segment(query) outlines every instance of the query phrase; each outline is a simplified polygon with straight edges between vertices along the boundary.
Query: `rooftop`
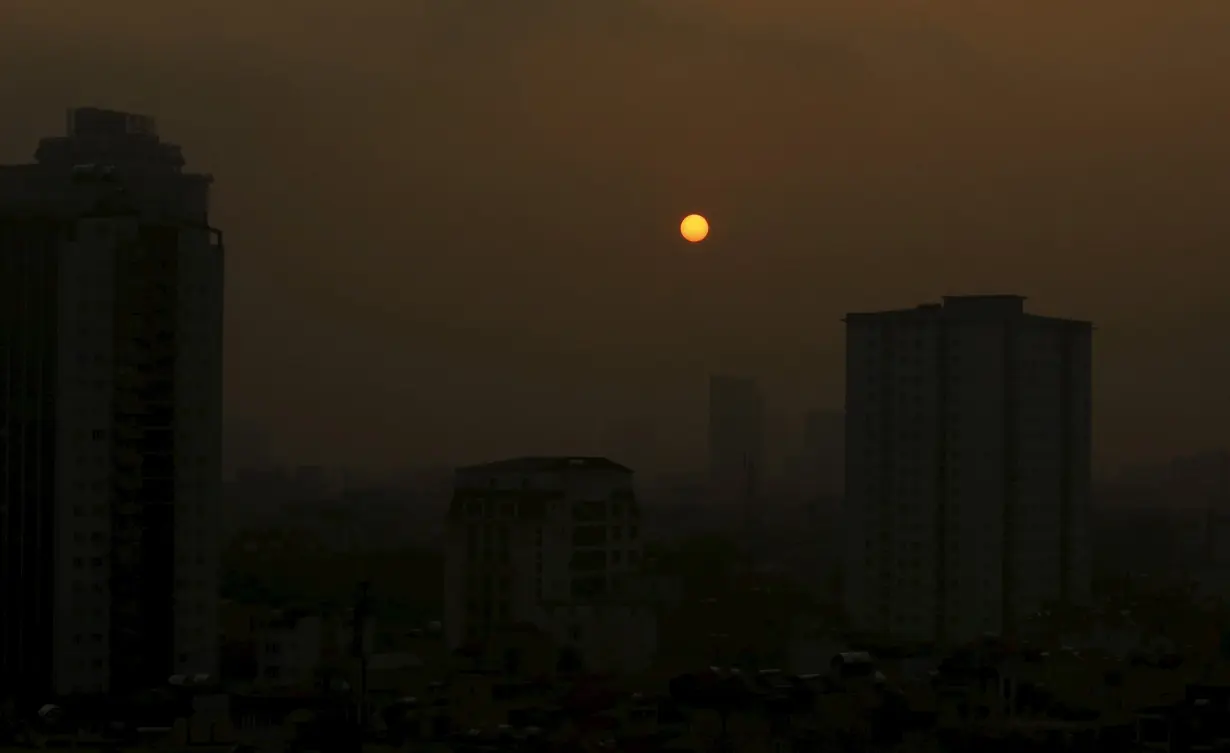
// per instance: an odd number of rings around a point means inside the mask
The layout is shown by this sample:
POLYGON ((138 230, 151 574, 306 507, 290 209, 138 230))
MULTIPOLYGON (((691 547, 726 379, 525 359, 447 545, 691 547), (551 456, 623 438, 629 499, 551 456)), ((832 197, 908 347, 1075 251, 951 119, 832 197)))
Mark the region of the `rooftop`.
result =
POLYGON ((941 317, 945 319, 998 321, 1008 319, 1026 318, 1032 321, 1046 320, 1051 322, 1090 325, 1086 321, 1065 319, 1028 313, 1025 309, 1026 296, 1011 294, 984 294, 980 295, 944 295, 941 303, 926 303, 908 308, 869 312, 852 312, 847 314, 843 321, 863 321, 887 318, 894 320, 904 319, 914 321, 923 318, 941 317))
MULTIPOLYGON (((155 119, 146 115, 92 107, 81 107, 68 110, 65 135, 41 138, 35 153, 35 160, 39 165, 65 169, 89 165, 119 166, 124 173, 135 169, 165 171, 182 175, 185 162, 180 146, 159 140, 155 119)), ((195 180, 212 181, 208 175, 189 176, 195 180)))
POLYGON ((66 135, 70 137, 88 136, 99 137, 109 137, 135 135, 153 137, 157 137, 156 121, 153 117, 145 115, 96 107, 78 107, 68 110, 66 135))

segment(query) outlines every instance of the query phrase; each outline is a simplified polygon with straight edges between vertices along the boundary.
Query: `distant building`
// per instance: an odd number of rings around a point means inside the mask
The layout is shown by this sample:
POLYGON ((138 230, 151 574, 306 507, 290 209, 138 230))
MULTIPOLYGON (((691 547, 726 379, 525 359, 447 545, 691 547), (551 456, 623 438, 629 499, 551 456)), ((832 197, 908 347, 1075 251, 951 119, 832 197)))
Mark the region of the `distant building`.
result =
POLYGON ((1082 603, 1089 592, 1088 516, 1091 469, 1091 324, 1026 314, 1021 296, 964 296, 905 310, 847 315, 847 338, 845 531, 844 588, 847 616, 856 627, 871 632, 924 640, 960 640, 989 632, 1011 631, 1015 623, 1050 601, 1082 603))
MULTIPOLYGON (((302 691, 322 690, 342 679, 350 677, 358 660, 355 650, 353 616, 350 612, 323 612, 319 610, 273 610, 252 623, 248 639, 252 643, 257 673, 254 685, 265 690, 302 691)), ((364 656, 373 656, 375 624, 369 620, 364 624, 361 648, 364 656)))
POLYGON ((708 446, 710 484, 730 501, 754 499, 757 491, 757 485, 765 470, 765 408, 763 395, 755 379, 723 376, 711 376, 709 384, 708 446))
POLYGON ((604 458, 582 457, 547 457, 514 459, 457 469, 447 528, 445 631, 449 647, 486 643, 501 628, 520 623, 530 623, 559 636, 565 643, 583 651, 592 644, 594 614, 624 615, 627 610, 607 610, 628 605, 633 589, 628 585, 639 566, 641 551, 640 512, 633 486, 632 470, 604 458), (565 620, 570 610, 583 610, 571 624, 565 620))
POLYGON ((216 530, 221 481, 221 395, 223 251, 220 233, 208 225, 209 176, 185 172, 180 147, 159 140, 151 118, 87 107, 69 112, 68 134, 41 140, 34 163, 0 167, 0 490, 0 694, 32 699, 69 693, 121 691, 164 681, 173 674, 216 673, 218 568, 216 530))
MULTIPOLYGON (((257 670, 257 685, 263 688, 276 689, 315 690, 325 661, 326 649, 324 622, 320 614, 289 611, 272 615, 254 630, 254 645, 257 670)), ((339 656, 346 656, 340 644, 334 647, 339 656)))

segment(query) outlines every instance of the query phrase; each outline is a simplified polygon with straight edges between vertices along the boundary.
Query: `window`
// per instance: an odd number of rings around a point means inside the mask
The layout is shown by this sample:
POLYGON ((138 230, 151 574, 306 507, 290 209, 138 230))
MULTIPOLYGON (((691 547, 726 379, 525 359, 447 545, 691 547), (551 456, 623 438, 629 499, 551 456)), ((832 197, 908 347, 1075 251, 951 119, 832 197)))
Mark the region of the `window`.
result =
POLYGON ((570 564, 573 571, 590 571, 603 569, 606 565, 606 552, 602 550, 590 550, 586 551, 574 551, 572 555, 570 564))
POLYGON ((573 530, 572 540, 573 546, 580 547, 600 546, 605 544, 607 540, 607 530, 605 526, 599 525, 591 525, 587 526, 576 526, 573 530))
POLYGON ((585 501, 577 501, 572 504, 572 517, 578 522, 595 522, 605 520, 607 513, 606 506, 603 502, 585 501))

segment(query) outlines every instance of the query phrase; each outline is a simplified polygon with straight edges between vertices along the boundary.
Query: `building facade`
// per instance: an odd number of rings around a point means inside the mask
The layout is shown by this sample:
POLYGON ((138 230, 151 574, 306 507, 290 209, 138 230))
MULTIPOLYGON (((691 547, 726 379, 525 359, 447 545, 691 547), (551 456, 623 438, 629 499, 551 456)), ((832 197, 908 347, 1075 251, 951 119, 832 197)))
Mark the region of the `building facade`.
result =
POLYGON ((252 685, 266 691, 304 692, 336 687, 340 681, 350 676, 362 657, 371 657, 374 653, 375 622, 369 618, 362 621, 362 641, 356 644, 354 610, 287 609, 269 611, 252 620, 247 631, 255 662, 256 676, 252 685))
MULTIPOLYGON (((458 469, 447 525, 445 634, 449 647, 485 643, 496 630, 525 622, 552 633, 559 622, 559 608, 589 606, 583 622, 592 623, 594 607, 624 603, 633 590, 630 580, 639 568, 641 552, 640 511, 634 491, 632 470, 604 458, 582 457, 518 458, 458 469)), ((580 649, 587 643, 585 636, 575 635, 568 640, 580 649)))
POLYGON ((213 674, 217 668, 217 506, 221 482, 221 388, 223 253, 220 233, 208 225, 208 176, 185 173, 179 148, 159 140, 148 117, 82 108, 70 112, 68 135, 42 140, 35 164, 0 167, 0 606, 0 695, 20 696, 115 692, 165 681, 172 674, 213 674))
POLYGON ((1019 620, 1051 602, 1083 603, 1089 584, 1088 514, 1091 478, 1091 324, 1028 314, 1018 296, 961 296, 912 309, 847 315, 846 462, 843 587, 847 616, 854 627, 872 633, 926 641, 955 642, 986 633, 1010 632, 1019 620))

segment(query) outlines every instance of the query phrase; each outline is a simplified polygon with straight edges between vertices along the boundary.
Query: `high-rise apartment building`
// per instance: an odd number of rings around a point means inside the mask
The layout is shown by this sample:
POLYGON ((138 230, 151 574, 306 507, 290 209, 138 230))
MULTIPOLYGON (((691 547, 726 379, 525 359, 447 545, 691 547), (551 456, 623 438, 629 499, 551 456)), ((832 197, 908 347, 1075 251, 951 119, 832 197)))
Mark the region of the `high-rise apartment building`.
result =
MULTIPOLYGON (((450 506, 446 535, 445 632, 450 647, 487 641, 493 632, 515 623, 531 623, 550 630, 566 616, 565 611, 617 603, 629 589, 641 555, 640 511, 634 491, 632 470, 604 458, 584 457, 539 457, 514 459, 457 469, 454 496, 450 506)), ((584 644, 586 635, 561 636, 584 644)))
POLYGON ((849 314, 846 318, 847 345, 844 593, 847 615, 854 627, 873 633, 918 640, 959 641, 985 633, 1011 632, 1017 621, 1051 602, 1079 603, 1086 598, 1089 585, 1088 515, 1091 473, 1091 323, 1026 314, 1019 296, 961 296, 907 310, 849 314))
POLYGON ((756 495, 758 482, 765 470, 765 407, 762 393, 755 379, 724 376, 710 376, 709 388, 708 445, 710 483, 728 500, 748 500, 756 495))
POLYGON ((0 695, 39 702, 61 694, 117 692, 159 684, 175 673, 214 673, 217 667, 217 507, 220 491, 223 253, 220 233, 208 225, 208 176, 185 172, 179 147, 159 140, 151 118, 89 108, 70 111, 67 135, 41 140, 34 163, 0 167, 0 612, 0 695))

